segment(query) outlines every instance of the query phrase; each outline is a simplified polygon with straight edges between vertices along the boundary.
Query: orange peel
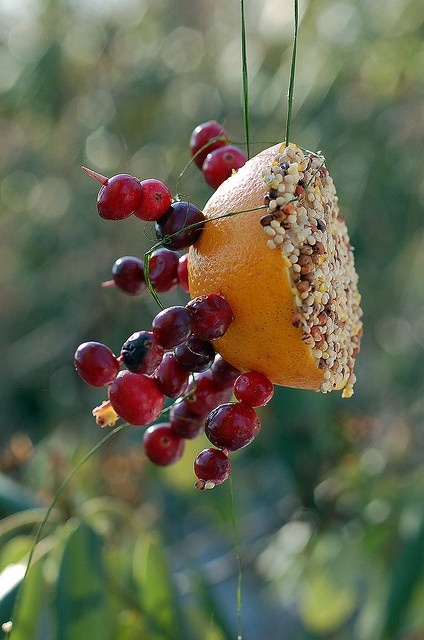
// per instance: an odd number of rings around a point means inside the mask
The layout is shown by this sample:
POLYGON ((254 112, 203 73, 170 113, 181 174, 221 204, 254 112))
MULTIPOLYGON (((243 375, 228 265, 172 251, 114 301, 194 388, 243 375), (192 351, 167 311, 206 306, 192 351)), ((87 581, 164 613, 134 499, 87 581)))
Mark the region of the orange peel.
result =
POLYGON ((303 151, 295 145, 278 144, 263 151, 251 159, 219 187, 206 204, 203 211, 207 221, 199 240, 190 248, 188 263, 190 297, 213 293, 221 294, 230 305, 235 319, 224 336, 213 343, 216 349, 229 363, 243 371, 252 370, 266 375, 274 384, 325 392, 343 388, 343 397, 351 397, 355 380, 354 367, 362 333, 360 298, 353 255, 345 222, 339 211, 336 192, 321 155, 303 151))

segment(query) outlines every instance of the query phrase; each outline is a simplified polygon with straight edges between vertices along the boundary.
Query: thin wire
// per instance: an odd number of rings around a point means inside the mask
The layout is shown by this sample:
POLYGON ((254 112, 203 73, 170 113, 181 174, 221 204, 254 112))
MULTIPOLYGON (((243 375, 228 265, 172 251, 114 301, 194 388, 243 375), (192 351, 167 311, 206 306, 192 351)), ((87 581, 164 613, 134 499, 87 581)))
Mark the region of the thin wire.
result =
POLYGON ((235 515, 234 497, 232 477, 230 475, 229 481, 230 487, 231 509, 231 513, 234 545, 236 557, 238 578, 237 583, 237 621, 238 633, 237 640, 242 640, 242 615, 241 598, 242 576, 242 570, 241 561, 235 515))
POLYGON ((298 7, 298 0, 294 0, 294 24, 293 47, 291 61, 290 77, 287 98, 287 111, 286 128, 285 143, 288 147, 290 140, 290 132, 292 115, 293 99, 294 92, 295 72, 297 52, 298 21, 298 16, 299 12, 298 7))
POLYGON ((246 142, 246 152, 248 159, 250 156, 250 146, 249 123, 249 100, 248 77, 247 59, 246 28, 245 11, 244 0, 240 0, 241 16, 241 42, 242 64, 242 77, 243 99, 244 126, 246 142))

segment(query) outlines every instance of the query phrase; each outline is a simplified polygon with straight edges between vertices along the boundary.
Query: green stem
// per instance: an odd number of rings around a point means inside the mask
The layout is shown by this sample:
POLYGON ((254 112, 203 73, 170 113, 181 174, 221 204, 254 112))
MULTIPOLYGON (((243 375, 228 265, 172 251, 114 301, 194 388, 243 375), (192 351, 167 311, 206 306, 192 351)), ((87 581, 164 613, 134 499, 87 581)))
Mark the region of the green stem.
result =
POLYGON ((244 0, 240 0, 241 16, 241 40, 242 62, 242 76, 243 98, 244 129, 245 130, 246 146, 246 152, 248 159, 250 156, 250 147, 249 124, 249 106, 248 83, 247 53, 246 39, 246 30, 245 11, 244 0))
POLYGON ((287 99, 287 109, 286 130, 285 141, 287 147, 289 145, 292 114, 293 100, 295 76, 295 73, 297 50, 298 22, 298 0, 294 0, 294 27, 293 46, 291 62, 290 76, 287 99))
POLYGON ((242 569, 238 538, 236 524, 234 501, 234 497, 232 477, 230 476, 229 480, 230 484, 231 510, 234 545, 236 555, 238 579, 237 582, 237 619, 238 635, 237 640, 242 640, 242 627, 241 602, 242 569))

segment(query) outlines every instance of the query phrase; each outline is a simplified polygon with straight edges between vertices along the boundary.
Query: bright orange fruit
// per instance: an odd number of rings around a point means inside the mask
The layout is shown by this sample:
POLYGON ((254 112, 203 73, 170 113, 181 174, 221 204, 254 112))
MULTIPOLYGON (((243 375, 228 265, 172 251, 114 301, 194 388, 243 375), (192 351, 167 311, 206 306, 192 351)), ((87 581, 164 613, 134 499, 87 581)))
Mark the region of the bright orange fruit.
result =
POLYGON ((189 252, 189 284, 191 297, 212 293, 221 294, 231 306, 235 319, 224 336, 214 343, 217 351, 234 366, 244 371, 251 370, 264 374, 276 384, 326 392, 336 389, 344 389, 343 396, 352 396, 355 379, 353 371, 362 332, 360 301, 353 257, 345 224, 339 213, 336 193, 322 156, 302 151, 294 145, 277 145, 259 153, 220 186, 203 209, 208 221, 199 239, 189 252))

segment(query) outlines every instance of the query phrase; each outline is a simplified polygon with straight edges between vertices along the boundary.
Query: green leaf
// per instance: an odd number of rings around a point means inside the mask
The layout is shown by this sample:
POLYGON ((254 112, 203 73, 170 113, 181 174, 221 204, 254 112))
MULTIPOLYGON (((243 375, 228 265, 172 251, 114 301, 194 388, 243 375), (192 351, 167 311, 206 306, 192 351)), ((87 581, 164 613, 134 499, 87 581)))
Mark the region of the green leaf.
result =
POLYGON ((148 531, 139 536, 136 542, 133 559, 133 571, 134 579, 139 591, 141 608, 151 632, 150 640, 180 640, 178 616, 175 602, 176 598, 172 581, 163 550, 162 542, 158 533, 153 531, 148 531))
POLYGON ((45 598, 45 587, 43 573, 43 561, 38 561, 31 566, 25 578, 18 596, 16 609, 13 621, 13 640, 32 640, 39 636, 38 629, 42 623, 41 619, 44 608, 45 598))
POLYGON ((107 614, 106 599, 105 574, 102 553, 102 540, 92 528, 82 523, 73 532, 66 543, 59 571, 56 594, 57 640, 106 640, 110 635, 111 630, 107 614))

